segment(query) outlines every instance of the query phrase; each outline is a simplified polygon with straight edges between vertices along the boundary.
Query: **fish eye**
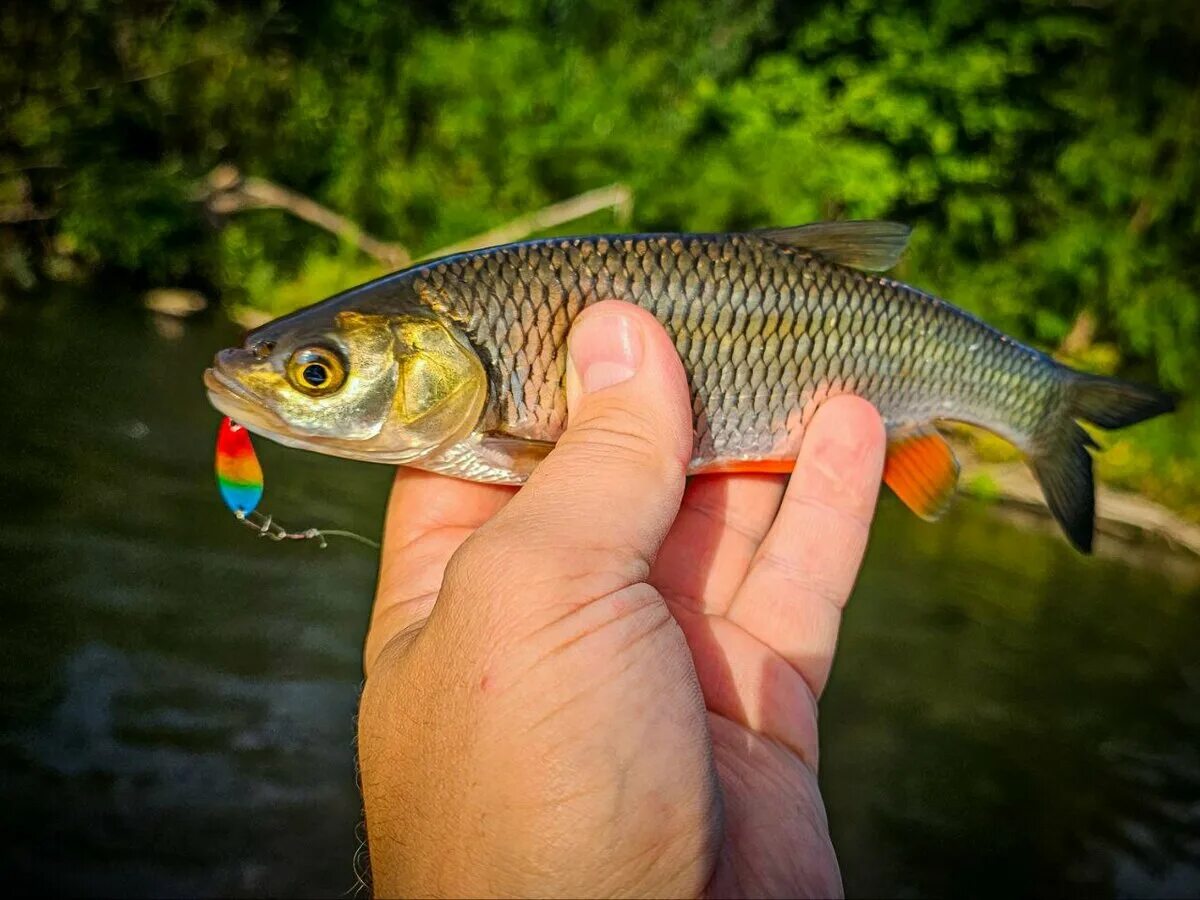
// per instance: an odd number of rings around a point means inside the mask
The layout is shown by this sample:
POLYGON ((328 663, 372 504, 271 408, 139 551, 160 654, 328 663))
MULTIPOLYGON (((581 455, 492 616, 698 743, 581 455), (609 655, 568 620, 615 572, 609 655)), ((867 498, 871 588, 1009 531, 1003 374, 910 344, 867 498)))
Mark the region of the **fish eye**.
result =
POLYGON ((341 387, 345 380, 345 366, 340 356, 327 348, 318 346, 300 348, 292 354, 287 366, 287 374, 290 381, 296 389, 310 396, 323 396, 333 393, 341 387))

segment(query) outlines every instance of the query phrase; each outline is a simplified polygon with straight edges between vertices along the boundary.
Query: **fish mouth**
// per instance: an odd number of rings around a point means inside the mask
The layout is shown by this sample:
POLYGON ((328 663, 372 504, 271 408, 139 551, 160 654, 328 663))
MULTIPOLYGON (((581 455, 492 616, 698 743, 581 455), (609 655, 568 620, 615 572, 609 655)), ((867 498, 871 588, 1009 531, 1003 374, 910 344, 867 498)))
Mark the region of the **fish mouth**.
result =
POLYGON ((205 370, 203 379, 210 404, 223 414, 252 432, 288 447, 349 459, 394 465, 412 463, 434 448, 419 448, 389 451, 373 451, 366 447, 334 439, 300 436, 277 415, 258 401, 250 392, 214 366, 205 370))
POLYGON ((297 439, 289 433, 286 424, 275 414, 259 402, 249 391, 214 367, 205 369, 203 379, 209 401, 219 412, 254 432, 276 441, 292 443, 297 439))
POLYGON ((254 399, 251 394, 236 382, 224 375, 218 369, 210 367, 205 370, 203 380, 210 403, 225 415, 243 425, 248 425, 253 421, 268 418, 277 418, 254 399))

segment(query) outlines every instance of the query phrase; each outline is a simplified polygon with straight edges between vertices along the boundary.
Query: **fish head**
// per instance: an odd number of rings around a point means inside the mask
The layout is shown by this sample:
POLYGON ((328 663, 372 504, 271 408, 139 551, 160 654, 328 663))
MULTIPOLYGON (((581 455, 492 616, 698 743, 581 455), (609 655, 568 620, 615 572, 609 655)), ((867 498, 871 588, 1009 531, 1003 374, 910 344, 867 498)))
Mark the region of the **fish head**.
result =
POLYGON ((210 400, 217 409, 254 432, 287 445, 343 457, 393 463, 407 463, 467 436, 480 420, 487 396, 487 373, 468 340, 452 325, 428 310, 394 315, 318 306, 267 324, 251 332, 242 346, 221 351, 204 377, 210 400))

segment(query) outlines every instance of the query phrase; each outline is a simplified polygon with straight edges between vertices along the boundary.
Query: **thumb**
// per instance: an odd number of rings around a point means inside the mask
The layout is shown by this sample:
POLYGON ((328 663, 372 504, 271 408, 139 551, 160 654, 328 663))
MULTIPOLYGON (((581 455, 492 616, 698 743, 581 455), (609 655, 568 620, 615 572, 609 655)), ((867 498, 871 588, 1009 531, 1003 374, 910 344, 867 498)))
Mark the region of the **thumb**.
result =
POLYGON ((486 529, 513 549, 515 541, 523 552, 536 553, 542 574, 570 575, 607 573, 630 583, 643 580, 679 509, 692 442, 690 399, 686 377, 670 337, 650 313, 629 303, 607 301, 588 308, 576 319, 568 338, 567 394, 569 411, 567 427, 556 446, 536 470, 526 485, 486 529))

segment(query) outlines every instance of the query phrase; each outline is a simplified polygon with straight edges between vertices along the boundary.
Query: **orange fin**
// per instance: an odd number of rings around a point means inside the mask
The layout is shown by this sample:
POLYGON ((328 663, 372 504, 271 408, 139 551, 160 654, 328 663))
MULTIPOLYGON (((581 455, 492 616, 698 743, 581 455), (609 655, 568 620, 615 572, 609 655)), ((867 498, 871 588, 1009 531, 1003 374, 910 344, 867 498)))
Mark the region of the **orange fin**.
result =
POLYGON ((795 466, 795 459, 767 459, 753 460, 735 459, 733 460, 717 460, 703 465, 690 473, 695 475, 718 474, 786 474, 792 472, 795 466))
POLYGON ((890 439, 884 471, 884 481, 905 505, 920 517, 928 521, 935 521, 947 510, 954 493, 959 473, 959 464, 945 438, 935 428, 908 429, 890 439))

